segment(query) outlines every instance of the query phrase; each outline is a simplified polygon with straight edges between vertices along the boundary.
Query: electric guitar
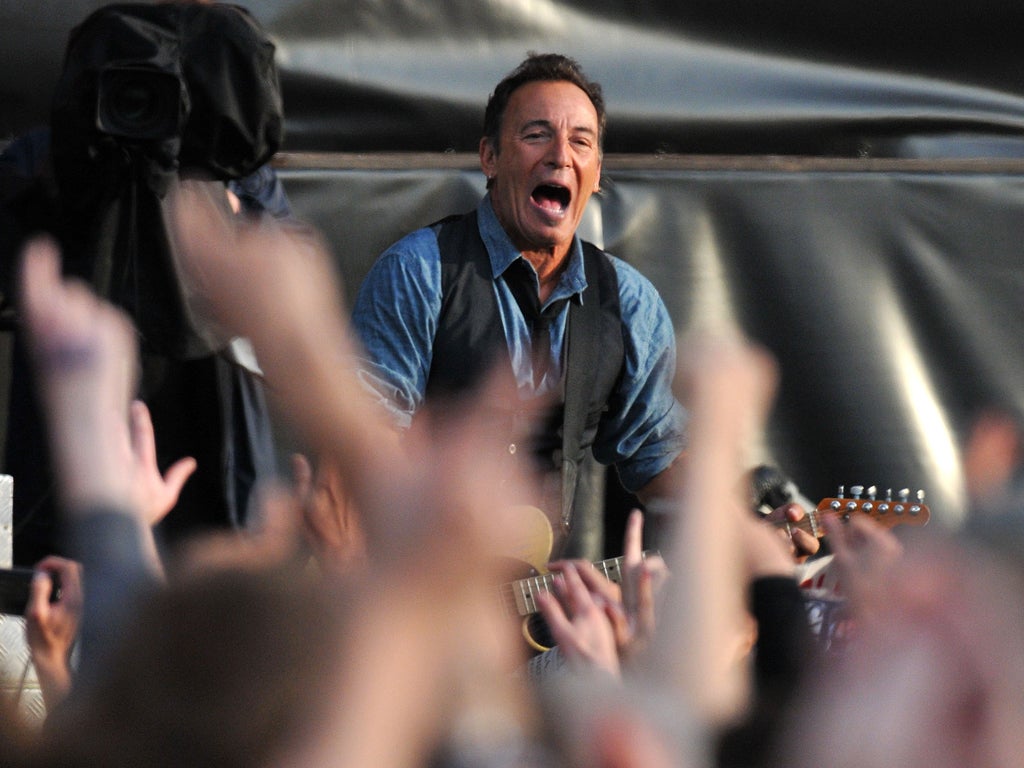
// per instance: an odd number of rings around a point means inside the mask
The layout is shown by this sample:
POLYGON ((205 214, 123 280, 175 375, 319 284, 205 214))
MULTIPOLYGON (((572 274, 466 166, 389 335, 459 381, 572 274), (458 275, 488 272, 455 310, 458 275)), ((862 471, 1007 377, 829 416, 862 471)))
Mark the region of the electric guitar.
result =
MULTIPOLYGON (((500 597, 506 615, 522 617, 521 632, 528 645, 536 651, 544 651, 550 648, 542 638, 545 633, 535 597, 540 592, 551 593, 555 576, 545 566, 550 558, 553 535, 548 517, 539 508, 523 506, 524 514, 530 518, 525 528, 528 532, 515 546, 514 558, 530 566, 535 575, 503 583, 500 588, 500 597)), ((924 503, 924 492, 919 490, 911 501, 909 489, 901 489, 894 500, 891 488, 879 499, 876 487, 850 486, 850 496, 846 496, 844 487, 840 486, 835 497, 824 498, 798 522, 772 521, 772 525, 789 530, 800 528, 819 538, 825 535, 820 516, 826 513, 833 513, 842 520, 849 520, 851 516, 862 514, 889 528, 899 525, 924 525, 930 520, 930 510, 924 503)), ((612 583, 621 583, 621 568, 624 555, 592 563, 612 583)), ((644 558, 654 553, 643 552, 644 558)))

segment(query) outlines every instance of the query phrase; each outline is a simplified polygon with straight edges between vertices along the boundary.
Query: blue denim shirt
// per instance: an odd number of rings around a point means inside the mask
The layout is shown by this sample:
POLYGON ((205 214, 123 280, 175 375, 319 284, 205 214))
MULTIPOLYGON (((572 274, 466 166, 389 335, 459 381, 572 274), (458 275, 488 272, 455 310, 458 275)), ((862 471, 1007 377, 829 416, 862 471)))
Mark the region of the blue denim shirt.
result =
MULTIPOLYGON (((598 462, 617 465, 624 487, 636 491, 669 466, 684 447, 685 413, 672 394, 676 350, 673 325, 664 304, 653 285, 632 266, 612 257, 619 283, 625 362, 624 375, 612 401, 618 407, 604 414, 592 450, 598 462)), ((442 298, 440 255, 435 234, 426 228, 415 231, 388 248, 376 261, 360 287, 353 314, 354 324, 369 359, 360 371, 365 383, 380 395, 400 426, 407 426, 424 399, 442 298)), ((488 196, 478 206, 479 230, 490 257, 496 296, 520 397, 525 400, 556 390, 561 377, 567 310, 563 310, 551 327, 552 365, 538 387, 534 387, 530 348, 530 329, 503 277, 505 270, 521 256, 497 220, 488 196)), ((573 243, 568 264, 547 303, 581 293, 587 285, 581 244, 577 237, 573 243)))

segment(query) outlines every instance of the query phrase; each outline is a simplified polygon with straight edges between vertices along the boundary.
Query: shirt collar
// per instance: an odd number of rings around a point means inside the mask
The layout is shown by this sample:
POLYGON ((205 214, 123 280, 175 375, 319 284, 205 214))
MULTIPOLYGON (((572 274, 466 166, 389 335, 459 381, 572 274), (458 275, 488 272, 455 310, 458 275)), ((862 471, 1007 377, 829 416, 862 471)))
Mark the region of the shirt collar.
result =
MULTIPOLYGON (((497 219, 488 193, 481 202, 478 209, 478 227, 490 259, 493 277, 498 277, 515 261, 522 256, 497 219)), ((549 300, 555 299, 576 294, 581 295, 587 284, 584 266, 581 240, 574 235, 569 254, 569 262, 549 300)))

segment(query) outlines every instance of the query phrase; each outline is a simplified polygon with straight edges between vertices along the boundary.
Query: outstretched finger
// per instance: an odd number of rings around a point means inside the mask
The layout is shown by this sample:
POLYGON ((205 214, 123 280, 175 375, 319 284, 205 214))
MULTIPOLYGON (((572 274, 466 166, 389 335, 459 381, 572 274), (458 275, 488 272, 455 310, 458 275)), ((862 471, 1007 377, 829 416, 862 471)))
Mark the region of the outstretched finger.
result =
POLYGON ((44 570, 37 570, 33 575, 30 585, 25 611, 25 617, 40 620, 45 619, 50 610, 50 597, 54 588, 53 578, 50 573, 44 570))
POLYGON ((643 564, 643 526, 644 520, 643 513, 638 509, 633 509, 627 520, 623 544, 622 576, 622 600, 627 616, 635 618, 638 607, 637 598, 637 571, 643 564))
MULTIPOLYGON (((163 476, 166 492, 169 497, 177 499, 184 485, 197 469, 197 461, 192 457, 183 457, 170 466, 163 476)), ((169 510, 169 508, 160 515, 159 519, 151 521, 154 524, 164 517, 169 510)))
POLYGON ((595 606, 595 596, 588 588, 581 575, 580 570, 575 563, 569 562, 562 568, 561 579, 556 579, 555 583, 556 591, 566 607, 570 616, 575 616, 587 610, 592 610, 595 606))
POLYGON ((60 283, 60 258, 55 244, 48 239, 40 238, 29 243, 25 250, 22 261, 21 292, 25 319, 30 333, 37 334, 44 330, 49 321, 48 310, 52 310, 60 283))
POLYGON ((645 564, 637 571, 636 602, 636 610, 633 615, 634 623, 634 629, 637 633, 649 638, 653 635, 656 621, 654 582, 651 571, 645 564))
POLYGON ((130 432, 131 446, 138 462, 145 466, 157 467, 157 462, 155 432, 150 411, 144 402, 140 400, 133 400, 130 406, 130 432))
POLYGON ((191 457, 185 457, 177 461, 161 476, 157 461, 155 432, 149 408, 140 400, 133 400, 130 407, 130 442, 135 465, 137 501, 145 515, 145 521, 152 526, 160 522, 176 504, 185 483, 197 468, 197 461, 191 457))

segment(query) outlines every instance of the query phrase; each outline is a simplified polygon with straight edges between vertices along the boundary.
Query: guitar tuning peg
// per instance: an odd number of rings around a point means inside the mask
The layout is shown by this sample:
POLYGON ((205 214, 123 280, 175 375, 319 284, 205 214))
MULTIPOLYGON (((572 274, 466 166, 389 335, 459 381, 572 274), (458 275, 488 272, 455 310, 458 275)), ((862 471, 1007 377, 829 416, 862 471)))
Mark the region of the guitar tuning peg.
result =
POLYGON ((854 499, 859 499, 863 493, 864 489, 862 485, 855 485, 850 487, 850 491, 854 499))
POLYGON ((925 498, 925 492, 923 489, 919 489, 916 494, 917 499, 919 503, 923 503, 923 502, 925 498))
POLYGON ((892 499, 892 489, 887 487, 886 491, 886 495, 885 500, 887 501, 891 501, 892 499))
POLYGON ((899 500, 903 502, 907 501, 909 497, 909 488, 902 488, 898 493, 899 500))
POLYGON ((837 494, 837 498, 844 498, 845 489, 845 485, 839 485, 838 487, 837 494))
POLYGON ((869 500, 875 500, 877 493, 877 487, 873 485, 867 489, 867 496, 869 500))

